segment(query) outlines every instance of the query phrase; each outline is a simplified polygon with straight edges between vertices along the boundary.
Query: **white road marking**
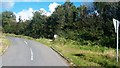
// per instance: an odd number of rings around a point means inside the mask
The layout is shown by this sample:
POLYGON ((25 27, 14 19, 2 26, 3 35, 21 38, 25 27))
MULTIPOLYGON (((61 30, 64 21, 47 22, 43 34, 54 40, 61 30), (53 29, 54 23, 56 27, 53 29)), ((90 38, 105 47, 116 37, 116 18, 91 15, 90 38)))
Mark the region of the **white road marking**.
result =
POLYGON ((33 60, 33 52, 31 48, 30 47, 31 55, 31 60, 33 60))
POLYGON ((27 44, 28 44, 25 40, 24 42, 27 44))
MULTIPOLYGON (((31 62, 33 59, 33 51, 31 47, 29 46, 31 54, 31 62)), ((27 46, 28 46, 28 43, 25 41, 24 41, 27 46)))

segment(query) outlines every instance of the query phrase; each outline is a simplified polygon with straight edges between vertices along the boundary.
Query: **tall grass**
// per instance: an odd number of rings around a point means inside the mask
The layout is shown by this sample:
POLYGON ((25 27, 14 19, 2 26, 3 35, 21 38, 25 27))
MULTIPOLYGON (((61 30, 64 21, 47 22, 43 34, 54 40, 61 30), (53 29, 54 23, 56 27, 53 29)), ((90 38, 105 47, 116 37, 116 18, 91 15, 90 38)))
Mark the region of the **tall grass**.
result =
MULTIPOLYGON (((78 42, 76 41, 71 40, 69 39, 59 38, 53 42, 51 43, 53 43, 52 46, 53 47, 59 51, 60 52, 72 62, 76 64, 78 66, 106 66, 104 67, 109 66, 115 66, 115 67, 119 65, 120 64, 120 60, 117 65, 116 60, 116 49, 112 48, 104 47, 100 45, 97 45, 93 44, 94 42, 87 41, 86 40, 87 44, 81 45, 75 44, 78 42)), ((120 58, 120 49, 119 51, 119 60, 120 58)), ((80 42, 78 43, 82 43, 84 42, 80 42)))

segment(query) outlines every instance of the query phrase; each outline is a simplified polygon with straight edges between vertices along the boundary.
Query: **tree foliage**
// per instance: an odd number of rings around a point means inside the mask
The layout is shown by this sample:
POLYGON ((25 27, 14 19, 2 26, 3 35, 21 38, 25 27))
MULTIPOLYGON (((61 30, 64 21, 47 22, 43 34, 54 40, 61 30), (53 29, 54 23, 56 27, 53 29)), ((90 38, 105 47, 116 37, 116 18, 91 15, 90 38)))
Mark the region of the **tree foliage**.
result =
POLYGON ((13 12, 8 11, 2 12, 2 20, 4 31, 4 32, 8 33, 12 33, 25 35, 30 36, 36 38, 44 37, 47 38, 51 38, 51 40, 54 36, 54 34, 56 34, 63 37, 67 39, 70 39, 75 40, 79 42, 82 40, 88 40, 93 42, 97 42, 95 43, 98 44, 105 46, 111 47, 115 47, 115 39, 114 26, 112 20, 114 18, 120 20, 120 2, 95 2, 91 3, 93 8, 89 8, 90 5, 81 5, 78 7, 76 7, 73 3, 68 0, 67 2, 66 2, 62 5, 57 7, 51 16, 48 17, 44 15, 39 11, 33 12, 33 17, 31 20, 21 21, 20 17, 18 22, 15 21, 15 16, 13 13, 13 12))

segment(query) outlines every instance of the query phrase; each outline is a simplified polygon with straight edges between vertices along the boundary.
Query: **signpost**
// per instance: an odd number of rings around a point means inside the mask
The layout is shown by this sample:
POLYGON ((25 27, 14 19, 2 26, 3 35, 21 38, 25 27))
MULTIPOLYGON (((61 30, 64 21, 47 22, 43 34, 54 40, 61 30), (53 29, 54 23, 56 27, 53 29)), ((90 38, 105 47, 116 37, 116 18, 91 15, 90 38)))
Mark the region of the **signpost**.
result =
POLYGON ((118 61, 118 52, 119 40, 119 26, 120 22, 117 20, 113 18, 113 22, 115 29, 115 33, 117 33, 117 45, 116 58, 117 63, 118 61))

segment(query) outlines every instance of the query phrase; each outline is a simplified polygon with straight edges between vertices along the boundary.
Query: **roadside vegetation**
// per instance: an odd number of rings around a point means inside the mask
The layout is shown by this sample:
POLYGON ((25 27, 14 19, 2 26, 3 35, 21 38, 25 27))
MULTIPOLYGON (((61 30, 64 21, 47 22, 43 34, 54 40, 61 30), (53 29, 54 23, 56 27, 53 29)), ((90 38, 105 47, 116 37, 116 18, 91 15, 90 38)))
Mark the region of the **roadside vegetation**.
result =
MULTIPOLYGON (((69 60, 71 65, 74 66, 101 66, 105 67, 110 66, 116 67, 119 66, 120 62, 120 60, 117 65, 116 60, 116 49, 110 47, 108 48, 109 47, 104 47, 100 45, 98 45, 92 44, 95 42, 87 41, 81 42, 80 41, 81 45, 75 44, 78 42, 69 39, 59 38, 56 40, 52 41, 45 39, 37 39, 37 41, 38 41, 49 46, 50 47, 54 48, 55 49, 62 54, 63 54, 63 56, 69 60)), ((119 51, 119 60, 120 58, 120 49, 119 51)))
MULTIPOLYGON (((70 39, 66 39, 59 37, 57 39, 53 40, 49 39, 41 38, 36 39, 31 37, 19 35, 11 34, 6 34, 6 36, 11 36, 16 37, 29 39, 34 40, 41 43, 53 48, 63 55, 66 59, 70 62, 71 66, 101 66, 106 67, 110 66, 115 67, 119 66, 120 62, 120 60, 117 65, 116 60, 116 49, 114 48, 109 47, 108 49, 108 47, 104 47, 100 45, 98 45, 92 44, 95 42, 87 41, 82 42, 84 41, 79 42, 81 43, 82 44, 75 44, 78 43, 77 41, 74 41, 70 39)), ((120 58, 120 49, 119 51, 119 60, 120 58)))
MULTIPOLYGON (((82 41, 81 43, 80 41, 81 45, 75 44, 78 42, 68 39, 60 38, 57 42, 56 40, 52 46, 53 47, 59 51, 61 53, 72 62, 77 66, 117 66, 116 61, 116 50, 113 48, 104 47, 100 45, 96 45, 92 44, 95 42, 86 41, 84 45, 82 41), (65 44, 60 44, 63 42, 65 44), (62 42, 59 42, 60 41, 62 42)), ((119 59, 120 59, 120 55, 119 54, 119 59)), ((119 62, 118 64, 120 64, 120 61, 119 62)), ((120 49, 119 52, 120 54, 120 49)))
POLYGON ((0 35, 0 55, 2 55, 5 51, 7 47, 8 49, 9 44, 10 46, 10 41, 6 38, 5 37, 5 36, 2 32, 1 30, 0 35))
POLYGON ((111 2, 113 3, 105 2, 106 3, 98 2, 88 3, 84 3, 78 7, 77 7, 71 2, 66 2, 60 6, 57 7, 52 15, 48 17, 49 16, 42 15, 42 11, 39 11, 33 12, 33 18, 29 20, 23 21, 21 17, 19 17, 19 22, 16 21, 16 17, 14 13, 10 11, 6 11, 2 12, 2 22, 3 32, 6 33, 12 33, 17 35, 21 35, 28 36, 35 38, 42 38, 53 39, 55 34, 66 39, 69 39, 80 42, 82 40, 94 42, 96 45, 100 45, 108 47, 116 48, 115 42, 114 40, 116 39, 116 35, 112 19, 114 18, 118 20, 120 20, 120 2, 111 2))

